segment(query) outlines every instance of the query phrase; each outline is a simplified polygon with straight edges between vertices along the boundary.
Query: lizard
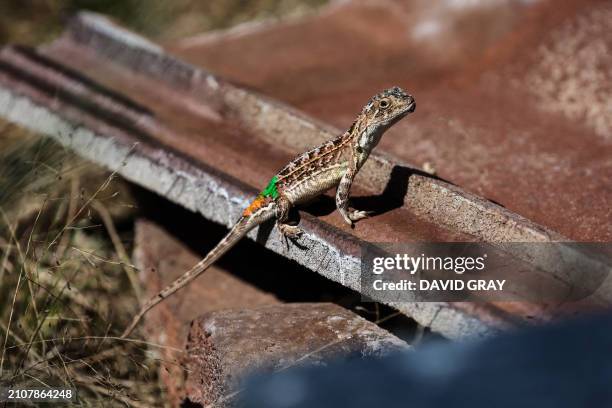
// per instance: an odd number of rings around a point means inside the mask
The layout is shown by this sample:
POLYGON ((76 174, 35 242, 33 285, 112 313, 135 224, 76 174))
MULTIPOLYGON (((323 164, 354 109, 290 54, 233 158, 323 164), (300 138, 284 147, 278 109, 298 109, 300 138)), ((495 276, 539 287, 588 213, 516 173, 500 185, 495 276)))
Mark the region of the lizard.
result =
POLYGON ((355 177, 381 139, 384 132, 401 119, 415 110, 416 104, 414 97, 398 87, 392 87, 381 92, 370 99, 348 130, 342 134, 302 154, 287 164, 280 172, 276 174, 245 210, 224 238, 198 263, 191 269, 178 278, 145 303, 121 336, 125 338, 129 335, 148 311, 166 298, 185 286, 203 272, 231 248, 252 229, 269 220, 275 219, 277 228, 285 239, 295 240, 302 234, 302 230, 297 226, 287 223, 290 209, 313 199, 332 188, 337 187, 335 199, 337 209, 346 223, 350 225, 368 216, 367 211, 349 210, 348 203, 351 187, 355 177))

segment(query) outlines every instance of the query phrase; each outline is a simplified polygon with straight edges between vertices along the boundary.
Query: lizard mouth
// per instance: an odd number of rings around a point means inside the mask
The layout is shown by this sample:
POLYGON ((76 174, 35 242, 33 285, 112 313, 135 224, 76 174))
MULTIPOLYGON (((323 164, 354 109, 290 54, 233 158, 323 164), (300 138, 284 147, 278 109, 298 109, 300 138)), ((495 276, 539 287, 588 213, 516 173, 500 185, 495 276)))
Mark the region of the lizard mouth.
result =
POLYGON ((416 103, 412 102, 407 106, 394 118, 390 124, 394 124, 395 123, 409 114, 415 111, 416 107, 416 103))
POLYGON ((414 112, 416 108, 416 102, 413 102, 409 105, 408 105, 405 111, 405 114, 414 112))
POLYGON ((391 126, 399 121, 405 117, 410 113, 414 112, 416 107, 416 103, 412 102, 401 111, 393 117, 387 120, 380 123, 382 124, 387 128, 391 126))

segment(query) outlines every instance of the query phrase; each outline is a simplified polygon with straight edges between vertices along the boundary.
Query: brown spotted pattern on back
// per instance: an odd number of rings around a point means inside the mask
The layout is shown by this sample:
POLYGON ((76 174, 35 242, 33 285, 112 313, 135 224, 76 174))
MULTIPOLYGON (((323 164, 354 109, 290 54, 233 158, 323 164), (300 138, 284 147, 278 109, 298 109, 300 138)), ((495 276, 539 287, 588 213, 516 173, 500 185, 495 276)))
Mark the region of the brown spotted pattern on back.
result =
POLYGON ((292 161, 278 173, 278 187, 282 190, 285 185, 292 185, 309 176, 315 171, 348 159, 348 148, 353 137, 351 132, 345 132, 344 134, 304 153, 292 161))

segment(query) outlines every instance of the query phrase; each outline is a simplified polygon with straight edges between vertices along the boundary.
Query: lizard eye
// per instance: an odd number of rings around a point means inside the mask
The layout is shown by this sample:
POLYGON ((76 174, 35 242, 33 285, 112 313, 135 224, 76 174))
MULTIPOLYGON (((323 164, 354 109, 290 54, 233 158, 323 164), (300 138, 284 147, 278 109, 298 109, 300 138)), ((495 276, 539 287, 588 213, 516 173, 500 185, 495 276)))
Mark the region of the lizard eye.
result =
POLYGON ((381 109, 385 109, 386 108, 389 106, 389 101, 385 99, 384 99, 379 102, 379 106, 381 109))

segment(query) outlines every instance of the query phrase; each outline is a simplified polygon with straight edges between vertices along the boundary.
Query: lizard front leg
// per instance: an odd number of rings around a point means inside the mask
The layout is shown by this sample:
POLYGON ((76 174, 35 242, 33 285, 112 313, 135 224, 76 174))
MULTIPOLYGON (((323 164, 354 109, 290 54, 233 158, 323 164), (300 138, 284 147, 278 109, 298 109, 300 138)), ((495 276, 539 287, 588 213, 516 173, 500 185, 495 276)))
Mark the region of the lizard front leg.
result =
POLYGON ((291 202, 282 194, 280 194, 276 201, 276 223, 279 230, 285 238, 294 239, 298 238, 303 232, 298 226, 289 225, 287 221, 289 217, 289 212, 292 206, 291 202))
POLYGON ((352 226, 354 222, 368 217, 369 212, 356 210, 350 211, 348 209, 348 203, 350 195, 350 191, 354 178, 359 170, 354 166, 350 166, 342 177, 339 183, 336 194, 336 206, 346 223, 352 226))

